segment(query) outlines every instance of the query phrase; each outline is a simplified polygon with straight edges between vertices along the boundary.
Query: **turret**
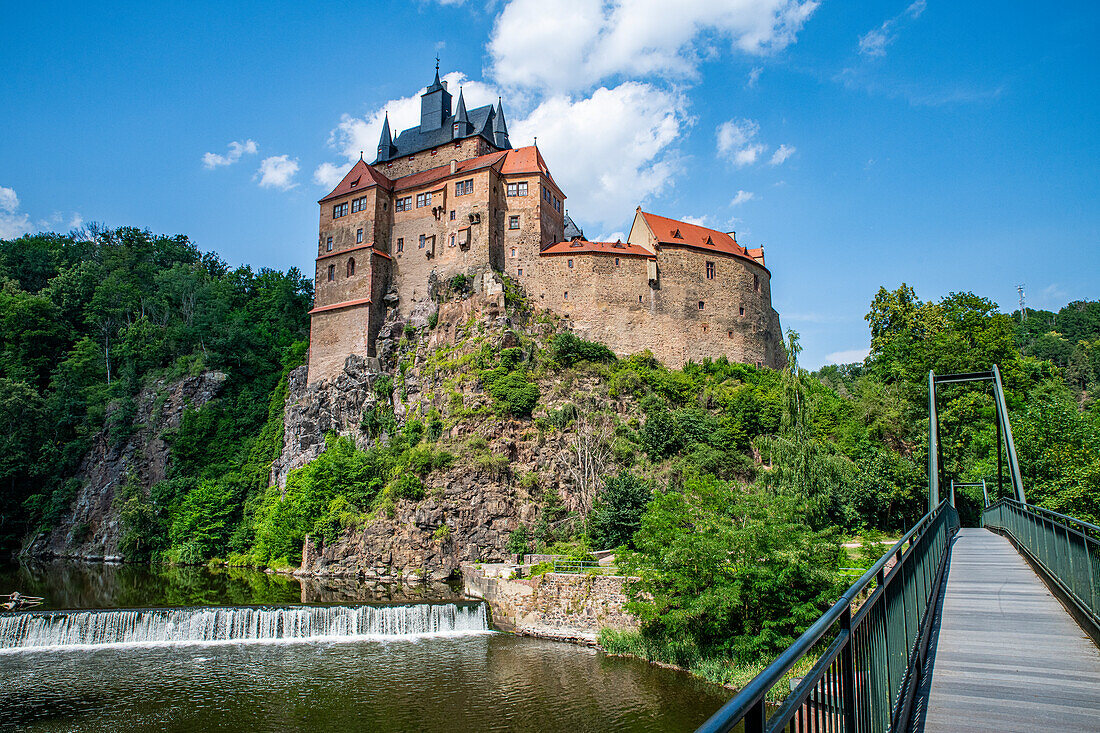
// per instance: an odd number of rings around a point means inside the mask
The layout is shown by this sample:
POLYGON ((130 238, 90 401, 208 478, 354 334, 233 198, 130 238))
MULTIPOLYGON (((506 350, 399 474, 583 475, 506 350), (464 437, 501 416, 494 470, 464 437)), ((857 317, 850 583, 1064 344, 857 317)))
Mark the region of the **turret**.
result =
POLYGON ((494 144, 497 148, 502 150, 511 148, 508 136, 505 118, 500 97, 498 97, 498 102, 494 110, 493 131, 494 144))
POLYGON ((454 119, 453 130, 453 139, 465 138, 473 132, 473 126, 470 122, 461 88, 458 100, 457 109, 454 119))
POLYGON ((392 137, 388 121, 388 112, 387 112, 382 130, 378 147, 378 153, 376 162, 385 162, 396 156, 397 150, 392 137))
POLYGON ((422 96, 421 130, 425 132, 441 128, 445 120, 451 116, 451 108, 452 98, 439 78, 437 61, 434 83, 430 85, 422 96))

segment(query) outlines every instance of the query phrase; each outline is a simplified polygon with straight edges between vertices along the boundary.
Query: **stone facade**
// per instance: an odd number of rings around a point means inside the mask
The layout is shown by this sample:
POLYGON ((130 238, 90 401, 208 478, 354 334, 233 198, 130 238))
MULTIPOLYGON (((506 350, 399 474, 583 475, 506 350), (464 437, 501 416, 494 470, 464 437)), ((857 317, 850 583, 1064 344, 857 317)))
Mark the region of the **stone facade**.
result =
POLYGON ((638 628, 638 620, 624 610, 628 599, 624 591, 628 578, 616 576, 547 573, 533 578, 511 578, 511 566, 504 566, 505 572, 501 573, 498 566, 463 565, 464 594, 487 601, 491 606, 494 625, 526 635, 591 644, 595 644, 600 629, 632 630, 638 628))
POLYGON ((347 356, 376 357, 376 342, 385 322, 408 321, 429 310, 438 285, 462 273, 480 288, 503 272, 524 287, 533 305, 563 316, 581 336, 604 343, 621 356, 646 349, 670 366, 724 356, 735 361, 776 368, 785 364, 779 315, 771 308, 770 276, 761 250, 747 250, 725 233, 638 211, 627 242, 603 243, 565 240, 565 198, 536 147, 510 148, 501 107, 482 107, 467 115, 460 94, 458 111, 452 115, 449 95, 438 79, 422 96, 422 124, 392 138, 386 121, 376 163, 357 162, 321 205, 308 379, 311 383, 339 376, 347 356))

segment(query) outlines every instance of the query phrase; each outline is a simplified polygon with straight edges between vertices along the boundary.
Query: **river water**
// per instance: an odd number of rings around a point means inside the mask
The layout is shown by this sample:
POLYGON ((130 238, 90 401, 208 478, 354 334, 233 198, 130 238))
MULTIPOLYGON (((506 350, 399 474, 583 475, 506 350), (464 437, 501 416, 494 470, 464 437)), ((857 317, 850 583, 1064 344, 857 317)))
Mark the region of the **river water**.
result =
POLYGON ((135 567, 53 563, 0 569, 0 594, 14 590, 51 599, 50 607, 28 614, 0 614, 0 729, 27 730, 313 731, 338 729, 369 731, 691 731, 731 696, 729 692, 680 673, 574 645, 502 634, 488 629, 484 605, 462 599, 449 587, 392 588, 354 582, 317 583, 247 571, 153 571, 135 567))

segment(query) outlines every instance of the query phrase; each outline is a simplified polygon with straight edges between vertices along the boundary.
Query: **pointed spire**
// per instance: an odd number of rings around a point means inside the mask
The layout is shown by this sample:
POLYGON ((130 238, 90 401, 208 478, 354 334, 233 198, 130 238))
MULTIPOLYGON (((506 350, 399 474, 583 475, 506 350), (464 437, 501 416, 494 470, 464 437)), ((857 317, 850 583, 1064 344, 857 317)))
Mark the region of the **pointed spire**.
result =
POLYGON ((466 101, 462 94, 462 87, 459 87, 459 108, 454 111, 454 127, 452 128, 454 139, 465 138, 474 132, 474 125, 470 123, 470 114, 466 110, 466 101))
POLYGON ((503 150, 511 148, 504 114, 500 97, 498 97, 498 102, 493 112, 493 136, 496 147, 503 150))
POLYGON ((392 137, 388 120, 388 111, 385 117, 378 148, 378 156, 376 162, 383 162, 393 158, 396 154, 396 148, 392 137))

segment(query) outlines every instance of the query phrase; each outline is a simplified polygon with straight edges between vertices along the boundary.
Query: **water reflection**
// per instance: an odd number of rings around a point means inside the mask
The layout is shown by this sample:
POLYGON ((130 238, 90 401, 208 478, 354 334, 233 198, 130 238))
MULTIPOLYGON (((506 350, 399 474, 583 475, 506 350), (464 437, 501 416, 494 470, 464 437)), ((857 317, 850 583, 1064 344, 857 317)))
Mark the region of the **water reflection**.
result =
POLYGON ((404 602, 423 600, 447 600, 462 597, 455 589, 443 583, 412 585, 384 585, 355 578, 301 578, 280 574, 271 574, 247 568, 208 567, 155 567, 127 564, 94 564, 59 560, 0 566, 0 593, 18 592, 45 597, 45 604, 37 610, 46 610, 183 606, 281 605, 301 603, 404 602))
POLYGON ((3 658, 5 684, 0 687, 0 719, 28 730, 194 730, 537 731, 577 733, 588 731, 691 731, 721 704, 729 694, 679 673, 627 659, 611 659, 591 649, 500 634, 416 642, 222 646, 20 653, 3 658))

